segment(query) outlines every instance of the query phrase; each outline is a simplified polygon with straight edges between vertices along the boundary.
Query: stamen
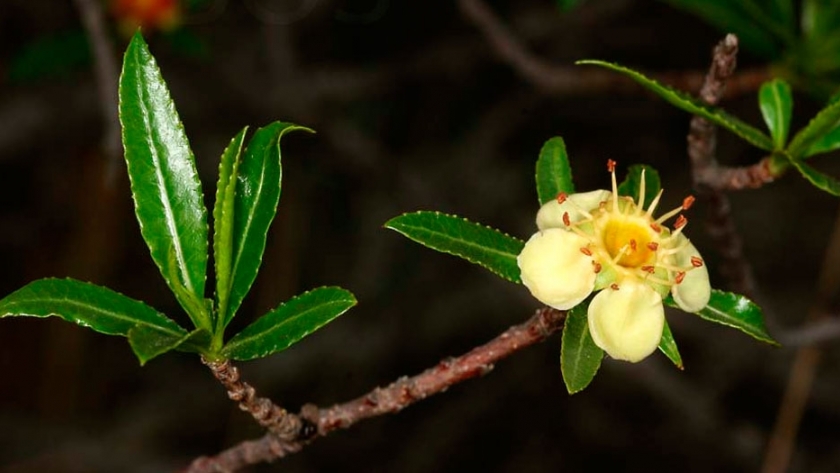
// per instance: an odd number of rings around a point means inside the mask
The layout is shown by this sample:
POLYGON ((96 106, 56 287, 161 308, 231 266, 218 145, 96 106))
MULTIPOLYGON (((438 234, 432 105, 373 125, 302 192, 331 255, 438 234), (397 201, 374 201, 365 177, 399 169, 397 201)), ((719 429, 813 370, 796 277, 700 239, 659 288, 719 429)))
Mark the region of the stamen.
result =
POLYGON ((581 253, 582 253, 587 256, 592 256, 592 252, 589 248, 585 247, 581 247, 580 249, 581 253))
POLYGON ((646 213, 647 217, 651 217, 653 212, 654 212, 660 201, 660 199, 663 193, 662 189, 659 190, 659 191, 652 201, 646 213))
POLYGON ((659 244, 656 242, 649 242, 646 247, 652 251, 656 251, 658 250, 659 244))
POLYGON ((596 274, 600 273, 600 272, 602 269, 602 265, 594 261, 592 261, 593 265, 593 269, 596 274))
POLYGON ((607 163, 608 170, 611 174, 612 193, 613 207, 613 213, 619 213, 618 200, 617 183, 615 174, 615 170, 616 162, 610 159, 609 159, 607 163))
POLYGON ((696 268, 703 266, 703 261, 700 257, 696 256, 692 256, 690 259, 692 266, 696 268))
POLYGON ((570 218, 568 212, 564 212, 562 219, 563 223, 567 226, 571 226, 570 218))
POLYGON ((675 230, 684 227, 688 222, 688 221, 681 213, 677 219, 674 225, 675 230))
POLYGON ((640 269, 645 272, 651 274, 653 274, 655 271, 655 267, 651 265, 649 266, 642 266, 640 269))
POLYGON ((637 209, 636 214, 641 215, 643 208, 644 204, 645 188, 645 169, 643 168, 641 172, 641 179, 639 191, 639 197, 637 203, 637 209))
POLYGON ((681 271, 677 273, 675 279, 675 283, 678 284, 682 283, 684 279, 686 274, 684 271, 681 271))
POLYGON ((566 201, 567 197, 567 195, 565 192, 561 192, 557 195, 556 199, 558 203, 558 204, 562 204, 566 201))
POLYGON ((683 200, 683 202, 682 206, 683 210, 688 210, 692 206, 695 201, 696 200, 694 196, 690 195, 683 200))
POLYGON ((614 283, 610 285, 610 288, 613 290, 619 290, 619 288, 618 284, 614 283))
POLYGON ((661 216, 656 220, 656 223, 662 223, 666 220, 667 220, 683 211, 683 207, 681 206, 677 208, 676 208, 661 216))
POLYGON ((655 222, 651 222, 650 227, 652 229, 656 232, 660 234, 662 230, 660 226, 655 222))

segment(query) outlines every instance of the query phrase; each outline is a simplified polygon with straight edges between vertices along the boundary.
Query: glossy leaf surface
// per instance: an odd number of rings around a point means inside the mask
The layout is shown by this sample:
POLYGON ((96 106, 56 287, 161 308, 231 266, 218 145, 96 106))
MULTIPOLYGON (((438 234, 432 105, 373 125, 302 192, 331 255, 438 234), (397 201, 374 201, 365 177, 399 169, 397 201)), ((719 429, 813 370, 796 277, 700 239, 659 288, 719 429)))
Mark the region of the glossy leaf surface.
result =
POLYGON ((213 224, 214 230, 213 245, 216 281, 217 316, 222 319, 226 317, 231 286, 234 221, 234 206, 235 192, 241 153, 247 128, 246 126, 231 141, 222 154, 219 169, 219 176, 213 213, 213 224))
POLYGON ((684 368, 682 359, 672 333, 666 320, 664 325, 663 332, 658 348, 678 369, 683 370, 684 368))
POLYGON ((755 146, 763 150, 772 151, 774 147, 772 139, 761 131, 720 109, 712 107, 689 95, 659 83, 638 72, 622 66, 598 60, 583 60, 575 64, 596 65, 610 69, 626 75, 671 104, 694 115, 700 116, 734 133, 755 146))
POLYGON ((569 194, 575 193, 572 178, 572 173, 563 139, 559 137, 555 137, 548 140, 541 149, 536 166, 536 185, 540 206, 554 199, 562 192, 569 194))
MULTIPOLYGON (((742 295, 713 289, 710 300, 705 308, 695 314, 708 321, 735 328, 760 341, 774 345, 779 345, 768 333, 765 326, 761 309, 746 297, 742 295)), ((663 300, 671 307, 679 308, 670 295, 663 300)))
POLYGON ((599 369, 604 353, 593 341, 589 331, 587 315, 588 301, 575 307, 567 312, 567 316, 563 329, 561 351, 561 372, 569 394, 573 394, 581 391, 589 385, 599 369))
POLYGON ((352 293, 337 287, 322 287, 295 297, 257 320, 231 339, 222 351, 222 355, 237 360, 247 360, 265 357, 287 348, 345 312, 357 302, 352 293))
POLYGON ((460 217, 432 211, 420 211, 399 216, 385 223, 384 227, 392 229, 423 245, 441 252, 452 254, 484 267, 494 273, 512 282, 520 283, 520 272, 517 262, 517 258, 525 243, 494 229, 477 224, 460 217))
POLYGON ((840 133, 834 130, 840 127, 840 101, 834 101, 823 109, 802 129, 795 135, 788 146, 787 151, 793 158, 800 158, 830 151, 840 146, 840 133))
POLYGON ((228 324, 253 284, 261 264, 269 228, 275 216, 280 197, 282 176, 280 142, 282 136, 293 130, 313 130, 288 123, 275 122, 257 130, 249 142, 243 154, 236 181, 235 196, 233 202, 233 229, 231 263, 230 299, 222 317, 221 329, 228 324))
POLYGON ((125 54, 119 89, 119 108, 123 142, 137 218, 140 224, 142 234, 162 275, 180 303, 197 327, 210 328, 209 314, 203 300, 208 256, 208 227, 203 199, 194 159, 184 130, 162 76, 142 37, 137 33, 132 39, 125 54))
POLYGON ((142 364, 154 357, 177 346, 173 341, 181 340, 189 334, 173 321, 144 303, 130 298, 107 288, 71 279, 55 279, 51 278, 34 281, 4 298, 0 302, 0 317, 15 316, 43 317, 54 316, 108 335, 117 335, 129 337, 132 348, 142 364))
POLYGON ((780 78, 764 83, 759 90, 759 106, 766 124, 777 149, 784 149, 787 139, 790 127, 790 122, 792 114, 793 102, 790 86, 780 78))

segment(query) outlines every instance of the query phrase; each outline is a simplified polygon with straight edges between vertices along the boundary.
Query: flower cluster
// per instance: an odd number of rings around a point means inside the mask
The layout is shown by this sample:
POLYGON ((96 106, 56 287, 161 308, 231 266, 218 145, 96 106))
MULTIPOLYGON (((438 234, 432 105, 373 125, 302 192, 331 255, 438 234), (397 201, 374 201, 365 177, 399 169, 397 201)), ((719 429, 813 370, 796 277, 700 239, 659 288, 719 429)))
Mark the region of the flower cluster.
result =
POLYGON ((111 0, 111 12, 118 21, 119 29, 125 36, 129 37, 139 28, 146 30, 153 29, 167 31, 175 28, 180 24, 182 15, 180 0, 111 0))
POLYGON ((569 195, 562 193, 555 199, 543 205, 537 215, 538 232, 531 237, 518 257, 522 282, 539 301, 558 310, 570 309, 583 301, 594 291, 599 291, 588 306, 588 323, 593 342, 615 359, 637 362, 651 354, 659 344, 664 326, 663 298, 670 292, 679 307, 688 312, 695 312, 705 307, 709 300, 711 291, 707 269, 697 250, 682 233, 688 221, 681 213, 692 205, 694 198, 687 196, 681 206, 657 218, 652 217, 662 195, 661 190, 645 209, 645 180, 643 171, 638 200, 618 195, 615 173, 615 161, 609 160, 608 167, 612 180, 612 191, 600 190, 569 195), (663 222, 679 214, 671 230, 665 227, 663 222))

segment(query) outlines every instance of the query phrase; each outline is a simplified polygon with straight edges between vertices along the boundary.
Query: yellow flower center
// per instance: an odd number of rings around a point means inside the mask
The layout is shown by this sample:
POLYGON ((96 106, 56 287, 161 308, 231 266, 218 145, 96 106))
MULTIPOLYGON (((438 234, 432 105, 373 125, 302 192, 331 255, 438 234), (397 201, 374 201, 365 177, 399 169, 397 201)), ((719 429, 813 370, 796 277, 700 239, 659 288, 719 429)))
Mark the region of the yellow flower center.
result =
POLYGON ((603 244, 612 259, 616 260, 617 264, 629 268, 637 268, 649 263, 655 259, 655 253, 651 250, 650 245, 654 238, 649 227, 639 222, 634 218, 628 218, 622 215, 611 215, 602 232, 603 244))

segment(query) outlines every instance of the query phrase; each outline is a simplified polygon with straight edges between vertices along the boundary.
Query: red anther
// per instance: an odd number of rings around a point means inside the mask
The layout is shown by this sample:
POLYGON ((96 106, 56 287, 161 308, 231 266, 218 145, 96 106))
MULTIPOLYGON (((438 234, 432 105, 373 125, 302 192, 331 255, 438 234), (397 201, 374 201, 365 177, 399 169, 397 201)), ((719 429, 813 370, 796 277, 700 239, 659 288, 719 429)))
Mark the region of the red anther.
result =
POLYGON ((569 226, 571 225, 570 218, 568 212, 564 212, 564 213, 562 218, 564 225, 569 226))
POLYGON ((607 165, 608 172, 613 173, 615 170, 616 162, 613 160, 608 158, 607 165))
POLYGON ((559 204, 563 204, 567 199, 567 195, 565 192, 561 192, 557 195, 556 199, 558 203, 559 204))
POLYGON ((684 226, 689 222, 687 220, 681 213, 674 224, 674 228, 675 230, 680 228, 684 226))
POLYGON ((690 195, 683 200, 682 208, 683 210, 687 210, 692 206, 695 201, 696 200, 694 196, 690 195))
POLYGON ((660 233, 661 233, 661 228, 657 223, 653 222, 650 224, 650 228, 654 230, 655 232, 660 233))
POLYGON ((675 279, 676 284, 679 284, 684 280, 686 273, 682 271, 681 271, 677 273, 675 279))
POLYGON ((635 252, 637 248, 637 243, 635 239, 631 239, 629 243, 629 244, 631 251, 635 252))
POLYGON ((657 251, 658 249, 659 244, 656 242, 649 242, 646 247, 652 251, 657 251))
POLYGON ((652 274, 656 271, 655 270, 654 266, 642 266, 640 269, 645 272, 652 274))
POLYGON ((598 274, 602 269, 602 268, 601 264, 597 263, 598 262, 593 261, 593 268, 595 273, 598 274))
POLYGON ((613 290, 619 290, 619 288, 618 284, 614 283, 610 285, 610 288, 613 290))
POLYGON ((589 248, 585 247, 581 247, 580 249, 581 253, 585 254, 587 256, 592 256, 592 252, 589 248))
POLYGON ((699 267, 703 266, 703 261, 700 257, 696 256, 692 256, 690 259, 691 263, 693 267, 699 267))

